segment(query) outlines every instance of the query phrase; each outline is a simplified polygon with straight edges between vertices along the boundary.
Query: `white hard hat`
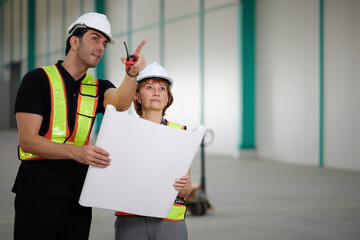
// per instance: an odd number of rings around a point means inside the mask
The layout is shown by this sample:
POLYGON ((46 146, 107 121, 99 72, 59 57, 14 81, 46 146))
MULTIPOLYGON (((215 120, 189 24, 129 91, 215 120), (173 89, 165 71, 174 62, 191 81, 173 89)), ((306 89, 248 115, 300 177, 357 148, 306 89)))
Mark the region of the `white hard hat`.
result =
POLYGON ((148 65, 141 71, 140 71, 138 76, 137 77, 137 82, 138 82, 149 79, 157 79, 164 80, 169 83, 170 87, 174 86, 173 85, 173 81, 170 77, 166 69, 160 65, 156 63, 153 63, 148 65))
POLYGON ((116 43, 115 42, 115 41, 111 34, 111 26, 106 16, 106 15, 94 12, 90 12, 82 15, 73 23, 69 26, 68 30, 69 36, 71 36, 77 28, 91 28, 99 31, 106 35, 110 40, 110 44, 116 43))

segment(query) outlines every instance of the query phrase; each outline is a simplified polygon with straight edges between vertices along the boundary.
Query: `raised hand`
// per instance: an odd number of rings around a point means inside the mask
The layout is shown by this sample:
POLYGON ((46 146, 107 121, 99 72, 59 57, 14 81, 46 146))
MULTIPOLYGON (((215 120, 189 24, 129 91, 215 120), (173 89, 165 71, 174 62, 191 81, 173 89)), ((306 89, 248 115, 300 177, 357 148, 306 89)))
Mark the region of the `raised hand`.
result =
MULTIPOLYGON (((141 53, 143 47, 146 43, 148 41, 144 40, 138 45, 138 46, 136 49, 131 55, 135 56, 137 59, 136 63, 133 65, 129 71, 129 75, 130 74, 133 76, 137 76, 140 71, 146 66, 146 62, 144 57, 141 53)), ((127 56, 123 57, 122 56, 121 61, 125 64, 126 64, 127 58, 127 56)))

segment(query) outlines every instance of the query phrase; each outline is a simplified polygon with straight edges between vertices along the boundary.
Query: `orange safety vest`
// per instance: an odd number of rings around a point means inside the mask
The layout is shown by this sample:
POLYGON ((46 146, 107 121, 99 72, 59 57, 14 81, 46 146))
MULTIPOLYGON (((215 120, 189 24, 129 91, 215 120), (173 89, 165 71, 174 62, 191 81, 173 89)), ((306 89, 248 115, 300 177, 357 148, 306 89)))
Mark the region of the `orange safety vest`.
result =
MULTIPOLYGON (((98 101, 98 80, 91 75, 87 73, 84 79, 82 80, 80 88, 80 93, 78 96, 77 107, 77 111, 74 129, 70 134, 67 118, 67 109, 66 92, 63 80, 56 65, 52 65, 50 66, 42 67, 46 74, 47 74, 50 86, 51 100, 51 111, 49 128, 44 137, 54 142, 67 144, 84 145, 88 145, 92 125, 95 118, 98 101)), ((20 160, 32 160, 43 159, 43 158, 31 153, 24 152, 19 145, 18 150, 18 156, 20 160)))
MULTIPOLYGON (((186 211, 186 204, 184 200, 182 204, 174 203, 167 217, 162 219, 173 221, 177 221, 184 220, 186 211)), ((167 126, 168 126, 179 129, 185 129, 185 126, 175 123, 167 121, 167 126)), ((134 215, 136 214, 131 214, 119 211, 116 211, 115 214, 116 216, 127 215, 134 215)))

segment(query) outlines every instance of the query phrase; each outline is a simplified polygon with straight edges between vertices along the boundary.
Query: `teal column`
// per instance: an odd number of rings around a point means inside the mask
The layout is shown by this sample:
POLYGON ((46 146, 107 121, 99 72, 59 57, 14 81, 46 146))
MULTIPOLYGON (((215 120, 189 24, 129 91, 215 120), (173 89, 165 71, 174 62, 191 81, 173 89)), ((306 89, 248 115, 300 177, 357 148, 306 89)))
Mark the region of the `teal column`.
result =
MULTIPOLYGON (((105 79, 106 75, 105 73, 106 53, 105 55, 106 49, 103 56, 103 57, 99 63, 98 64, 95 70, 96 72, 96 77, 100 79, 105 79)), ((95 0, 95 10, 96 12, 105 14, 105 1, 101 0, 95 0)), ((95 124, 95 130, 97 134, 98 132, 103 118, 103 114, 97 114, 95 124)))
POLYGON ((323 83, 323 55, 324 57, 323 50, 323 42, 324 44, 323 37, 323 0, 319 0, 319 51, 320 49, 319 55, 320 63, 319 61, 320 73, 319 79, 320 83, 319 85, 320 90, 319 97, 320 95, 319 104, 319 115, 320 113, 319 120, 319 167, 323 167, 323 122, 324 124, 323 115, 323 111, 324 113, 323 106, 324 99, 323 88, 324 88, 323 83))
POLYGON ((29 71, 35 68, 35 55, 36 51, 35 38, 35 33, 36 35, 35 28, 36 28, 35 21, 36 11, 35 13, 36 5, 36 0, 28 0, 28 42, 27 46, 28 58, 28 71, 29 71))
POLYGON ((243 114, 242 107, 243 101, 242 97, 243 87, 243 66, 242 61, 243 63, 242 44, 242 38, 243 40, 242 31, 242 27, 243 11, 242 4, 241 0, 238 1, 238 6, 237 10, 238 14, 237 19, 238 17, 238 70, 239 90, 239 102, 241 107, 239 111, 239 116, 240 122, 239 122, 238 143, 238 149, 241 149, 242 144, 243 140, 242 122, 243 114))
POLYGON ((242 31, 242 77, 242 95, 243 99, 242 120, 242 134, 241 132, 242 140, 239 149, 255 149, 255 80, 255 0, 242 0, 242 23, 240 31, 242 31))
MULTIPOLYGON (((99 63, 98 64, 95 70, 96 70, 96 77, 101 79, 105 79, 106 75, 105 70, 106 56, 106 52, 105 50, 103 57, 99 63)), ((101 0, 95 0, 95 10, 96 12, 105 14, 105 1, 101 0)))

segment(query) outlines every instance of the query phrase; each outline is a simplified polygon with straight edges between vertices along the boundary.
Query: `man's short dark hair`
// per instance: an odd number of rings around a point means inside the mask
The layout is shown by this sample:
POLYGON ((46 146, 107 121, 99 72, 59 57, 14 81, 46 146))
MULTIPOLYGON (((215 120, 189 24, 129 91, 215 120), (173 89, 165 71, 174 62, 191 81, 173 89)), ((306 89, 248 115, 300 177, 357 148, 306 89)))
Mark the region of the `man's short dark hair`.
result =
POLYGON ((65 56, 67 55, 70 50, 71 47, 70 42, 70 38, 73 36, 78 37, 81 41, 83 36, 89 29, 90 28, 79 28, 75 30, 72 35, 68 37, 66 41, 66 45, 65 56))

